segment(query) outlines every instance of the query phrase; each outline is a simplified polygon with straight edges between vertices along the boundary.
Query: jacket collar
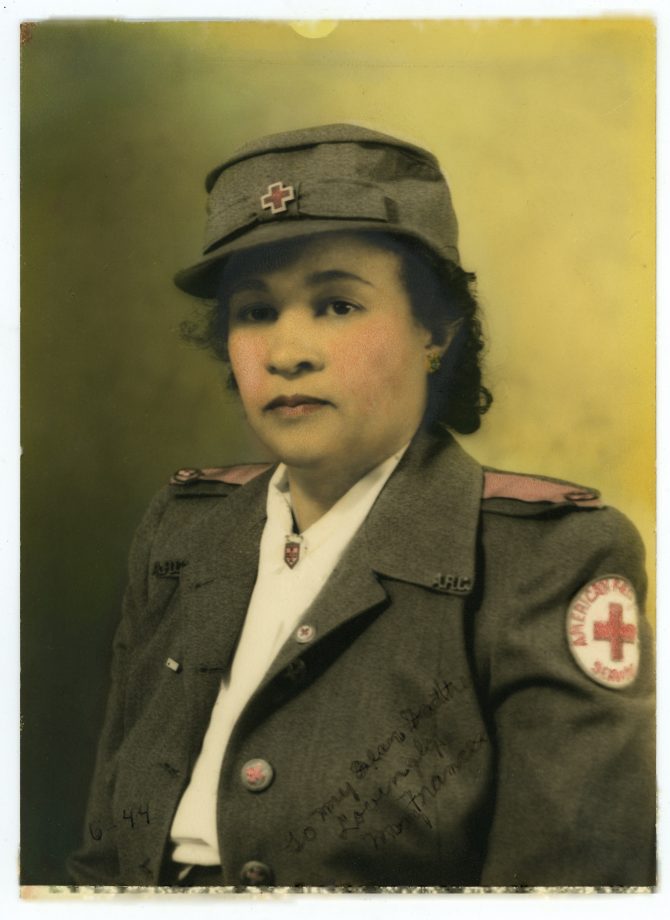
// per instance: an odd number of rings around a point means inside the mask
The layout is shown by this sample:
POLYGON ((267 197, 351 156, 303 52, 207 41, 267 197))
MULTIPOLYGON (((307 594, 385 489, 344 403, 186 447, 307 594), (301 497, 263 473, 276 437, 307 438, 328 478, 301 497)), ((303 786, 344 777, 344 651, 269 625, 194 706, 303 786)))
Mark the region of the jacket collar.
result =
MULTIPOLYGON (((379 496, 354 541, 357 555, 363 550, 372 570, 382 575, 435 588, 436 576, 451 575, 474 580, 474 546, 482 499, 483 469, 448 433, 435 434, 419 431, 379 496)), ((266 519, 267 487, 277 466, 273 466, 245 485, 234 489, 224 501, 215 504, 209 516, 192 536, 192 553, 194 560, 188 581, 191 585, 231 576, 245 583, 253 570, 252 589, 257 569, 260 535, 266 519)), ((448 593, 467 593, 457 589, 448 593)))
POLYGON ((475 571, 475 544, 481 505, 483 474, 481 466, 463 450, 449 433, 435 435, 419 432, 367 518, 363 529, 370 565, 378 574, 455 594, 467 594, 472 589, 475 571))
MULTIPOLYGON (((482 468, 460 448, 450 435, 435 436, 422 432, 417 434, 327 583, 302 620, 314 626, 318 638, 388 599, 379 576, 413 583, 447 594, 468 594, 474 582, 475 548, 482 489, 482 468)), ((245 617, 257 573, 260 540, 265 520, 267 487, 273 472, 272 468, 213 506, 211 512, 191 535, 189 574, 183 581, 189 635, 191 670, 211 677, 209 693, 214 694, 219 680, 228 667, 245 617)), ((303 647, 289 639, 269 672, 268 679, 288 664, 303 647)))

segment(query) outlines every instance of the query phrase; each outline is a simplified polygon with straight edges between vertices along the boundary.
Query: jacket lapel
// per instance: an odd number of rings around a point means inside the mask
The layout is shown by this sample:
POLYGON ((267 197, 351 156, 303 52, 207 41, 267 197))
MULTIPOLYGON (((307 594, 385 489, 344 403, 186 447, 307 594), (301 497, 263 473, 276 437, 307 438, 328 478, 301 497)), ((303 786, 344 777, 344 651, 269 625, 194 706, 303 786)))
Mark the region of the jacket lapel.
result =
POLYGON ((273 470, 269 470, 256 479, 231 493, 226 499, 216 502, 205 521, 201 521, 186 538, 192 540, 189 555, 192 560, 182 581, 184 613, 184 678, 194 717, 199 722, 207 720, 222 677, 228 670, 244 620, 257 574, 260 541, 265 521, 267 486, 273 470))
MULTIPOLYGON (((388 603, 388 596, 383 586, 384 577, 405 581, 447 594, 468 595, 474 585, 476 541, 480 510, 483 474, 480 465, 461 449, 452 437, 446 434, 437 437, 419 432, 385 486, 365 521, 322 590, 300 621, 314 627, 316 642, 345 623, 378 605, 388 603)), ((300 654, 302 647, 289 637, 263 681, 263 686, 300 654)))
MULTIPOLYGON (((300 622, 314 627, 315 641, 321 640, 344 623, 388 601, 387 594, 371 567, 364 542, 357 535, 352 542, 320 593, 301 618, 300 622)), ((262 688, 302 652, 304 647, 291 636, 282 647, 261 684, 262 688)))
POLYGON ((480 515, 483 478, 482 467, 448 434, 434 435, 419 433, 369 515, 363 530, 372 567, 380 575, 425 586, 444 593, 464 595, 470 593, 474 584, 476 541, 480 515))

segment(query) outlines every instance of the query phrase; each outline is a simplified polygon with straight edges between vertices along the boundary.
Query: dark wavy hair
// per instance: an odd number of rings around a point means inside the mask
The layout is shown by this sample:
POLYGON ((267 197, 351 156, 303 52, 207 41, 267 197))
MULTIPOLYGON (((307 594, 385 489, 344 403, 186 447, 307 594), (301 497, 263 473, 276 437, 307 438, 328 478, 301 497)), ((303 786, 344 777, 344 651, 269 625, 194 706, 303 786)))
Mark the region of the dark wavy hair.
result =
MULTIPOLYGON (((481 363, 484 344, 479 306, 474 293, 475 275, 452 262, 441 259, 427 246, 412 238, 375 231, 358 231, 371 243, 398 255, 401 260, 401 278, 408 294, 415 319, 431 332, 435 345, 441 345, 453 334, 452 340, 438 370, 428 376, 428 400, 423 422, 429 428, 448 428, 462 434, 472 433, 480 427, 481 417, 489 408, 493 400, 490 390, 483 385, 481 363)), ((228 328, 227 293, 230 277, 240 265, 252 260, 255 270, 269 271, 293 260, 300 249, 300 239, 277 243, 238 254, 224 263, 217 298, 203 302, 201 316, 181 324, 182 337, 190 343, 211 350, 216 358, 228 363, 227 338, 228 328)), ((237 385, 231 371, 228 386, 236 391, 237 385)))

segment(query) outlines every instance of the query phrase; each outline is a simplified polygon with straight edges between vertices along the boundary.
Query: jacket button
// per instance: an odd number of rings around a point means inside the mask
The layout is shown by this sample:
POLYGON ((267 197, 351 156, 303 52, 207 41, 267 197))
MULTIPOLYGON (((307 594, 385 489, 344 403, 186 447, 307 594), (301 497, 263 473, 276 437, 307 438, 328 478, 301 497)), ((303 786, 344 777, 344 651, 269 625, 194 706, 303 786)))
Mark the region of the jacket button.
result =
POLYGON ((274 776, 274 771, 270 763, 263 759, 254 759, 246 762, 243 766, 241 772, 241 777, 242 783, 246 789, 252 792, 260 792, 264 790, 272 783, 274 776))
POLYGON ((600 496, 591 490, 584 489, 582 490, 574 490, 570 492, 566 492, 564 495, 565 499, 572 502, 587 501, 596 499, 600 496))
POLYGON ((199 479, 202 475, 202 471, 194 468, 182 468, 174 473, 172 477, 173 481, 178 484, 184 484, 199 479))
POLYGON ((272 872, 269 866, 262 862, 255 860, 250 860, 243 865, 240 873, 240 877, 243 884, 255 886, 269 885, 272 881, 272 872))
POLYGON ((295 633, 295 638, 298 643, 302 644, 306 644, 310 642, 314 639, 316 632, 314 627, 309 624, 302 624, 297 629, 295 633))
POLYGON ((303 680, 306 675, 307 667, 303 658, 297 658, 289 663, 283 672, 283 676, 289 683, 294 685, 303 680))

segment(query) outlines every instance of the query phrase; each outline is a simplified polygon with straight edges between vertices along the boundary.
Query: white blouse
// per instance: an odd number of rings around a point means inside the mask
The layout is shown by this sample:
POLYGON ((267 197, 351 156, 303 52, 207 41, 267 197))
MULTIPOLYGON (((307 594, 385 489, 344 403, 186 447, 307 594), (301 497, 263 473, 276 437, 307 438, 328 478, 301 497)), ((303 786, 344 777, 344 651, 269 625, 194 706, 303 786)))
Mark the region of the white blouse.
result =
POLYGON ((267 519, 261 539, 258 574, 238 646, 228 675, 223 678, 207 731, 189 783, 179 803, 171 829, 171 838, 175 845, 172 860, 185 864, 216 865, 220 863, 217 828, 217 796, 219 777, 225 750, 236 721, 278 653, 322 588, 406 450, 406 445, 361 479, 324 515, 300 535, 294 534, 291 501, 285 465, 280 464, 269 483, 267 499, 267 519), (285 560, 287 537, 299 546, 297 562, 291 568, 285 560))

